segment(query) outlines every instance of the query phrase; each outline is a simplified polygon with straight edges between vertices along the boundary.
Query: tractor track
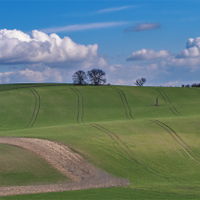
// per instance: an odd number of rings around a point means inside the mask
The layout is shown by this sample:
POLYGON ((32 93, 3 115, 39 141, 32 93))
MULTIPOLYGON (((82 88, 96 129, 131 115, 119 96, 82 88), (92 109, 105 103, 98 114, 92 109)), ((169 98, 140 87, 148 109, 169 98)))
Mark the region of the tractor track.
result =
POLYGON ((143 170, 151 174, 160 178, 162 178, 167 181, 173 184, 172 182, 176 182, 176 181, 170 178, 166 177, 155 170, 154 170, 150 168, 141 161, 136 160, 136 159, 131 155, 135 153, 119 138, 119 136, 100 125, 94 123, 89 125, 95 128, 109 136, 115 143, 116 145, 120 147, 123 152, 129 157, 134 164, 143 170))
POLYGON ((84 113, 84 99, 82 94, 81 91, 74 87, 75 90, 80 94, 81 100, 81 122, 84 123, 83 119, 84 113))
POLYGON ((70 88, 77 96, 78 105, 77 114, 77 123, 80 124, 79 119, 79 115, 80 110, 79 106, 80 108, 79 101, 79 96, 77 92, 76 92, 74 88, 70 87, 70 88))
POLYGON ((169 104, 169 108, 171 112, 177 116, 184 116, 179 112, 177 110, 172 103, 168 96, 163 90, 159 89, 156 88, 156 91, 158 91, 160 95, 161 95, 165 102, 165 103, 169 104))
POLYGON ((194 151, 179 135, 170 127, 164 123, 158 120, 149 120, 152 121, 154 123, 158 125, 168 132, 171 137, 178 143, 188 156, 194 160, 199 164, 200 164, 200 162, 191 155, 191 153, 192 153, 199 158, 200 158, 200 156, 195 152, 194 151), (189 152, 188 152, 186 148, 190 149, 189 150, 189 152))
POLYGON ((33 120, 35 113, 37 105, 37 98, 35 93, 34 93, 32 89, 29 89, 34 96, 35 100, 35 104, 33 112, 30 120, 28 126, 27 124, 27 128, 28 128, 33 120))
POLYGON ((126 96, 122 90, 118 88, 112 86, 111 88, 112 88, 117 91, 119 95, 125 111, 126 118, 129 119, 129 118, 134 119, 132 116, 131 110, 127 100, 126 96))
POLYGON ((200 90, 195 88, 194 89, 195 91, 199 93, 200 93, 200 90))
MULTIPOLYGON (((33 120, 33 117, 35 114, 36 107, 35 107, 33 112, 32 117, 28 126, 31 124, 31 126, 32 128, 35 123, 39 113, 40 109, 41 99, 39 93, 33 88, 31 89, 33 90, 32 93, 34 93, 35 99, 36 102, 37 100, 36 95, 38 98, 38 107, 36 115, 33 120)), ((37 106, 37 101, 36 104, 37 106)))
POLYGON ((71 90, 76 94, 78 103, 78 109, 77 118, 77 122, 78 124, 83 123, 85 122, 83 122, 84 108, 84 102, 82 93, 76 88, 74 87, 70 87, 71 90), (81 106, 81 110, 80 108, 81 106))

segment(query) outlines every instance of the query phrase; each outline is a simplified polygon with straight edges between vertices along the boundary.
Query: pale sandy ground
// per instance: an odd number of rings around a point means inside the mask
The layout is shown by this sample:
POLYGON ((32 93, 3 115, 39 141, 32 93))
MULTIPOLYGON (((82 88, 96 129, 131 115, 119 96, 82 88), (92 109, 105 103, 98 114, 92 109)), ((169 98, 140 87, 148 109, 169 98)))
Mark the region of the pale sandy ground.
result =
POLYGON ((4 196, 21 194, 42 193, 63 191, 76 190, 86 189, 93 188, 100 188, 107 187, 122 186, 129 185, 129 180, 121 178, 117 178, 97 168, 80 155, 76 153, 71 150, 66 146, 58 143, 46 140, 29 138, 0 137, 0 143, 4 144, 8 144, 18 146, 32 152, 45 160, 64 175, 72 179, 75 182, 62 184, 40 185, 20 186, 4 187, 0 187, 0 196, 4 196))

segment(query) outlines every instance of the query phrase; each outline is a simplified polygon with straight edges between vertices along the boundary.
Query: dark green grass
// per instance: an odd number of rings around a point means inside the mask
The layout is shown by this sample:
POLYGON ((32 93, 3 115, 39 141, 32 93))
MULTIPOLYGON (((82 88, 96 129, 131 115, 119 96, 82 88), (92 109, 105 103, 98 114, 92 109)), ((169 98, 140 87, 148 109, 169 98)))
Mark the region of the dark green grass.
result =
POLYGON ((94 189, 74 191, 62 192, 56 193, 36 194, 11 196, 5 197, 1 197, 0 199, 11 200, 11 199, 22 200, 28 199, 33 200, 39 199, 46 200, 60 199, 71 200, 102 200, 100 199, 109 200, 136 200, 140 199, 147 200, 187 200, 192 200, 199 199, 200 197, 199 195, 186 195, 180 194, 166 193, 162 193, 151 191, 139 190, 124 188, 106 188, 104 189, 94 189))
POLYGON ((10 145, 2 144, 0 144, 0 186, 10 186, 21 185, 46 184, 53 183, 62 182, 67 180, 67 178, 61 174, 56 170, 49 165, 44 161, 35 155, 21 148, 10 145))

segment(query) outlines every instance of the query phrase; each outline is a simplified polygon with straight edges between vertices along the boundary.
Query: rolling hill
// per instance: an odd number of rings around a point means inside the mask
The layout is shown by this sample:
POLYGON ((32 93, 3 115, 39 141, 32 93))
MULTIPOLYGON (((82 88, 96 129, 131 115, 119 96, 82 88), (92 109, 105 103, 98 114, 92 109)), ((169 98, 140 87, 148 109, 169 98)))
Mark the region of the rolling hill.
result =
MULTIPOLYGON (((62 199, 200 199, 200 193, 200 104, 200 89, 194 88, 150 87, 110 86, 76 86, 68 84, 13 84, 9 85, 0 85, 0 137, 20 137, 44 139, 65 144, 97 167, 117 177, 128 178, 130 182, 130 186, 60 192, 54 193, 1 197, 3 199, 45 199, 53 198, 62 199), (153 105, 158 97, 158 106, 153 105)), ((0 144, 0 151, 1 158, 0 165, 0 186, 24 185, 65 182, 69 180, 64 176, 41 159, 28 151, 11 145, 0 144)))

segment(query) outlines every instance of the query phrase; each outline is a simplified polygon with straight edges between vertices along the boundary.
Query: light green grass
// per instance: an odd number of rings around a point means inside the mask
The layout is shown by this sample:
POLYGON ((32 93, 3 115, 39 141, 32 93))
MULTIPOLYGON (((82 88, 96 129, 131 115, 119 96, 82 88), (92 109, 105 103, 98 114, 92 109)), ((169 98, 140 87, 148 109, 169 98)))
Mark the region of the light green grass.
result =
MULTIPOLYGON (((116 197, 120 197, 117 199, 132 199, 132 195, 136 195, 136 199, 141 197, 141 199, 173 199, 192 199, 191 195, 200 195, 200 158, 197 156, 200 155, 200 134, 199 130, 200 122, 200 106, 199 102, 200 94, 192 88, 164 88, 116 86, 119 89, 124 92, 125 96, 121 98, 115 87, 103 86, 98 87, 92 86, 79 86, 65 85, 67 86, 34 87, 40 96, 41 103, 38 116, 32 128, 26 126, 26 122, 30 119, 35 104, 33 96, 28 88, 12 90, 9 90, 9 96, 6 91, 0 92, 2 96, 1 102, 4 108, 4 113, 9 113, 4 121, 5 126, 1 125, 0 136, 10 136, 39 138, 62 142, 85 157, 98 167, 116 176, 130 179, 130 189, 120 188, 121 196, 113 195, 119 189, 105 189, 58 193, 51 194, 63 198, 68 195, 71 200, 71 194, 77 195, 77 199, 82 197, 90 199, 95 196, 89 196, 90 192, 97 196, 97 199, 110 199, 116 197), (170 135, 168 131, 151 121, 153 118, 164 123, 174 130, 187 144, 197 155, 193 154, 187 146, 186 148, 192 157, 188 155, 177 141, 170 135), (108 132, 111 136, 99 130, 91 125, 96 124, 112 132, 108 132), (166 103, 158 90, 162 90, 169 98, 166 103), (168 107, 174 107, 181 115, 175 115, 168 107), (159 107, 150 105, 155 102, 157 96, 159 100, 159 107), (130 107, 132 115, 134 119, 130 118, 128 107, 130 107), (102 198, 106 190, 108 192, 106 198, 102 198), (77 115, 79 111, 79 124, 77 121, 77 115), (75 93, 70 87, 77 89, 75 93), (24 113, 24 116, 19 115, 20 112, 24 113), (22 95, 17 98, 18 92, 22 95), (78 95, 79 97, 79 110, 78 107, 78 95), (83 124, 81 119, 83 113, 83 124), (115 137, 114 132, 119 138, 115 137), (167 195, 162 194, 164 191, 167 195), (178 196, 181 194, 186 196, 178 196), (8 117, 12 114, 11 118, 8 117)), ((31 195, 30 198, 47 198, 49 194, 31 195)))

